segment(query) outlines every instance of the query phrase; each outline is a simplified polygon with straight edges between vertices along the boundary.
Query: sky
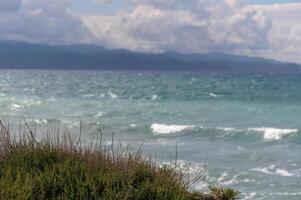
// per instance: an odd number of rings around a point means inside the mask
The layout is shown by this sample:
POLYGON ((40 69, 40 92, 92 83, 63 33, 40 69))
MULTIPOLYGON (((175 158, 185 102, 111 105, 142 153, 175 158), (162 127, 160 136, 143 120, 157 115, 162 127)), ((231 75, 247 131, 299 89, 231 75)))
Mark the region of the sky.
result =
POLYGON ((78 43, 95 44, 110 48, 123 48, 143 52, 153 52, 176 51, 183 53, 192 53, 221 52, 254 56, 259 56, 293 62, 301 63, 301 0, 8 0, 0 0, 0 40, 13 40, 37 43, 60 44, 71 44, 78 43))

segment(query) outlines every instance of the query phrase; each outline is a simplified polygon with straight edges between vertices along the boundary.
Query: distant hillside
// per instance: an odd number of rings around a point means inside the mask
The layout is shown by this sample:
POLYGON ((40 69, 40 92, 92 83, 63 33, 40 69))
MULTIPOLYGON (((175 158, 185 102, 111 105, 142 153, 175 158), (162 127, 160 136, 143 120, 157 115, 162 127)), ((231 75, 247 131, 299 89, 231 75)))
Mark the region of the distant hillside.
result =
POLYGON ((0 69, 59 69, 82 70, 157 70, 182 71, 226 72, 249 73, 301 73, 301 66, 293 63, 288 63, 256 57, 240 56, 214 52, 205 54, 182 54, 175 52, 168 52, 156 54, 154 53, 140 53, 122 49, 109 50, 99 46, 93 45, 67 45, 55 46, 43 44, 32 44, 20 42, 6 41, 0 42, 0 69))

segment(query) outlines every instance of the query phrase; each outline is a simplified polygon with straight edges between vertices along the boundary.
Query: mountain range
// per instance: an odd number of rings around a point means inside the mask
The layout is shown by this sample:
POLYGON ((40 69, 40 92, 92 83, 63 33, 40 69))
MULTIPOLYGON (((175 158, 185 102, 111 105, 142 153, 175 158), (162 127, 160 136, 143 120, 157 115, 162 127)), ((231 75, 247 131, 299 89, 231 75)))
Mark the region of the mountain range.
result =
POLYGON ((168 71, 191 71, 214 72, 256 73, 301 73, 301 65, 293 63, 279 61, 257 57, 253 57, 214 52, 202 54, 193 53, 191 54, 183 54, 175 52, 151 53, 144 53, 136 52, 124 49, 107 49, 103 47, 95 45, 76 44, 72 45, 60 45, 34 44, 22 42, 8 41, 0 41, 0 69, 49 69, 82 70, 149 70, 157 71, 161 70, 168 71))

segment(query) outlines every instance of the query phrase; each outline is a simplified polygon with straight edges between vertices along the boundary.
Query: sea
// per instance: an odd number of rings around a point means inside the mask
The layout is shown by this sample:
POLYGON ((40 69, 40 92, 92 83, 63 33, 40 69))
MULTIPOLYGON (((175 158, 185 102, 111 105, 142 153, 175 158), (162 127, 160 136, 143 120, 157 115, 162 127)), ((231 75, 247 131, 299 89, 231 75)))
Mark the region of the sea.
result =
POLYGON ((242 192, 241 199, 271 200, 280 200, 284 199, 301 200, 301 76, 297 75, 200 73, 196 72, 156 72, 94 71, 0 70, 0 115, 2 120, 9 121, 12 127, 17 127, 19 123, 25 121, 37 129, 45 130, 45 127, 58 126, 76 136, 80 133, 87 140, 94 138, 101 133, 105 142, 110 143, 113 137, 119 144, 143 148, 145 156, 152 156, 159 165, 164 164, 174 165, 181 170, 193 177, 205 170, 200 180, 191 186, 193 190, 207 191, 207 185, 215 185, 234 188, 242 192))

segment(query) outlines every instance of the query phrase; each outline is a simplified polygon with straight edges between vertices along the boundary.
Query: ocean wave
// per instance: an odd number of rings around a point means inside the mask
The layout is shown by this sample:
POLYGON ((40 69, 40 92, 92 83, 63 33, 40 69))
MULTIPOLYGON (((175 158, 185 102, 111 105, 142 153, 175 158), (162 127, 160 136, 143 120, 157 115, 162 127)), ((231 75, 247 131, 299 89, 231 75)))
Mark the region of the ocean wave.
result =
POLYGON ((47 124, 48 122, 48 120, 46 119, 35 119, 34 122, 39 125, 40 124, 47 124))
POLYGON ((158 95, 155 94, 151 96, 151 100, 154 101, 156 101, 158 99, 158 95))
POLYGON ((83 97, 86 98, 93 98, 97 95, 95 94, 84 94, 83 97))
POLYGON ((112 92, 108 92, 107 94, 109 95, 112 100, 114 100, 118 98, 118 95, 112 92))
POLYGON ((198 190, 205 191, 208 187, 208 182, 205 177, 208 177, 207 170, 206 171, 207 165, 207 163, 195 162, 191 162, 184 160, 179 160, 175 161, 164 161, 159 163, 159 164, 161 167, 166 165, 169 166, 176 167, 177 170, 183 172, 188 175, 192 178, 201 175, 199 174, 203 174, 204 177, 197 182, 192 185, 192 188, 198 190))
POLYGON ((154 134, 168 134, 179 133, 185 131, 189 131, 194 134, 205 134, 213 137, 220 138, 231 137, 235 137, 239 135, 251 135, 256 136, 258 133, 263 135, 262 136, 263 140, 267 141, 271 141, 280 140, 287 136, 294 134, 295 134, 300 130, 296 129, 292 129, 276 128, 271 127, 251 128, 245 128, 223 127, 209 127, 193 125, 184 125, 170 124, 172 125, 155 123, 151 125, 151 129, 154 134))
POLYGON ((23 106, 15 103, 13 105, 12 103, 10 107, 12 110, 16 110, 22 108, 23 108, 23 106))
POLYGON ((183 131, 186 130, 195 128, 195 126, 191 125, 175 125, 159 124, 155 123, 151 125, 151 130, 152 128, 153 133, 158 134, 165 134, 178 133, 183 131))
POLYGON ((215 98, 221 97, 220 96, 220 95, 213 93, 209 93, 209 96, 215 98))
POLYGON ((250 128, 247 130, 259 132, 263 132, 264 134, 264 139, 267 140, 280 140, 285 136, 290 134, 297 133, 298 131, 298 129, 287 129, 271 128, 264 127, 260 128, 250 128))
POLYGON ((165 138, 157 138, 157 139, 149 141, 144 143, 147 146, 148 145, 152 146, 157 145, 164 146, 168 146, 175 147, 175 145, 180 146, 186 145, 188 143, 184 142, 180 142, 176 140, 172 140, 168 138, 169 139, 165 138))
POLYGON ((23 100, 21 104, 25 107, 28 107, 40 105, 42 104, 41 100, 33 99, 26 99, 24 100, 23 100))
POLYGON ((129 127, 133 128, 137 128, 139 125, 133 123, 129 125, 131 126, 129 127))
POLYGON ((43 103, 39 100, 32 99, 18 100, 16 101, 15 97, 13 97, 12 96, 11 101, 14 102, 9 105, 10 110, 15 111, 19 110, 20 109, 28 108, 34 106, 38 106, 42 104, 43 103))
POLYGON ((243 200, 250 200, 255 199, 255 198, 257 194, 256 192, 252 192, 245 194, 245 196, 243 198, 243 200))
POLYGON ((224 186, 229 185, 235 184, 239 182, 237 179, 239 175, 240 174, 235 175, 230 178, 229 177, 228 173, 225 171, 217 180, 219 183, 220 184, 224 186))
POLYGON ((271 196, 273 195, 280 196, 301 196, 301 192, 277 192, 275 193, 267 193, 271 196))
POLYGON ((297 175, 293 173, 288 171, 288 170, 280 168, 276 168, 276 166, 275 165, 271 165, 267 167, 263 167, 253 168, 252 171, 254 171, 270 175, 277 175, 285 177, 288 177, 297 176, 297 175))
POLYGON ((102 117, 107 114, 107 113, 103 111, 99 111, 95 116, 98 118, 102 117))

